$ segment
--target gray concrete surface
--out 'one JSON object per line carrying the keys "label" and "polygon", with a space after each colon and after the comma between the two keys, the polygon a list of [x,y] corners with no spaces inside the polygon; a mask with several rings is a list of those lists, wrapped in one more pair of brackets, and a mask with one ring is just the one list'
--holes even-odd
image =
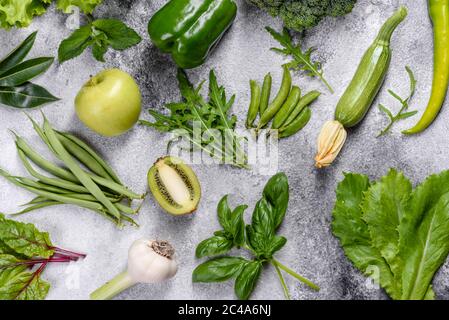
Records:
{"label": "gray concrete surface", "polygon": [[[432,76],[432,32],[425,1],[397,1],[359,0],[353,13],[343,18],[327,20],[304,36],[304,45],[317,47],[316,57],[324,62],[324,73],[337,92],[332,95],[317,81],[295,73],[294,79],[304,90],[319,89],[325,93],[314,107],[312,121],[300,134],[281,142],[279,170],[287,173],[292,188],[288,213],[281,231],[288,239],[288,243],[278,255],[279,260],[321,285],[319,294],[286,277],[293,299],[385,299],[383,291],[368,288],[364,277],[350,265],[330,230],[331,212],[335,198],[334,190],[344,171],[359,172],[377,178],[385,174],[390,167],[402,170],[417,183],[432,173],[447,169],[449,107],[447,102],[440,117],[423,135],[405,138],[399,132],[413,124],[417,118],[402,122],[393,129],[393,135],[376,139],[376,134],[387,123],[384,117],[374,106],[360,126],[351,131],[346,147],[333,167],[319,172],[313,166],[316,137],[324,121],[332,118],[335,105],[352,76],[360,57],[371,42],[380,26],[398,4],[408,5],[410,13],[408,19],[398,30],[393,39],[393,59],[385,86],[375,103],[394,104],[385,89],[392,88],[405,96],[408,92],[408,79],[404,69],[405,65],[411,66],[419,82],[412,108],[422,111],[428,99]],[[120,295],[118,299],[234,299],[233,284],[229,282],[218,284],[191,284],[191,272],[199,262],[194,256],[195,245],[218,228],[215,209],[220,197],[229,193],[232,205],[248,203],[247,219],[268,177],[249,171],[214,165],[195,165],[195,169],[201,182],[203,195],[197,214],[185,217],[173,217],[161,211],[149,196],[146,200],[139,219],[141,227],[118,230],[111,224],[93,213],[73,206],[55,207],[21,217],[20,220],[34,222],[40,229],[49,231],[54,242],[60,246],[88,253],[88,258],[72,266],[50,266],[43,276],[53,284],[48,299],[86,299],[91,291],[125,268],[127,250],[133,240],[143,237],[167,239],[176,247],[180,266],[178,275],[170,282],[154,285],[138,285]],[[106,64],[96,62],[89,52],[60,66],[56,64],[36,82],[44,85],[63,100],[42,108],[52,123],[60,129],[74,132],[88,141],[99,150],[118,172],[127,185],[138,191],[145,191],[147,170],[156,159],[165,153],[167,136],[139,126],[119,138],[103,138],[86,129],[75,116],[73,100],[80,87],[92,75],[105,68],[118,67],[131,73],[137,80],[142,90],[145,110],[150,108],[161,109],[163,104],[179,98],[174,65],[168,56],[160,53],[148,40],[146,26],[148,19],[165,1],[113,1],[109,0],[95,12],[97,17],[120,17],[145,37],[141,44],[127,51],[107,53]],[[228,92],[238,96],[233,110],[242,126],[247,111],[250,78],[261,79],[268,72],[272,73],[276,84],[280,82],[282,58],[267,49],[276,44],[262,28],[266,25],[280,27],[280,22],[240,0],[237,21],[205,65],[189,72],[193,83],[206,78],[210,69],[214,68]],[[7,53],[32,31],[40,30],[31,56],[56,55],[59,42],[71,33],[64,24],[67,17],[52,9],[45,15],[36,19],[28,29],[0,31],[0,57]],[[9,129],[13,129],[33,142],[39,142],[24,115],[18,110],[2,107],[0,121],[1,166],[17,174],[26,174],[19,162]],[[283,292],[272,267],[266,267],[252,299],[283,299]],[[0,211],[11,212],[32,196],[0,179]],[[449,264],[445,264],[435,278],[434,287],[439,298],[449,299]],[[30,113],[39,118],[39,109]]]}

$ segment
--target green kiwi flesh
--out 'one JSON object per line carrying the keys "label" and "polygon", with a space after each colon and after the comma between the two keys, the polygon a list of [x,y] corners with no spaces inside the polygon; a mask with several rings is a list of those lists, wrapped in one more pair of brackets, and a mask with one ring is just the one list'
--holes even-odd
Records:
{"label": "green kiwi flesh", "polygon": [[197,177],[191,168],[180,159],[173,157],[164,157],[157,160],[148,173],[148,181],[149,187],[155,199],[164,210],[173,215],[182,215],[192,213],[196,210],[201,196],[201,188]]}

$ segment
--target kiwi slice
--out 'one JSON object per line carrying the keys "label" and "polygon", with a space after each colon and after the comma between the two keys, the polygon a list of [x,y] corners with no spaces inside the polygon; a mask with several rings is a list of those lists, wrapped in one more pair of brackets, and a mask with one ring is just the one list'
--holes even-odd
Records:
{"label": "kiwi slice", "polygon": [[199,182],[193,170],[180,159],[168,156],[158,159],[148,172],[148,181],[150,189],[154,197],[161,207],[169,213],[175,215],[189,214],[195,211],[199,202],[201,195],[201,190]]}

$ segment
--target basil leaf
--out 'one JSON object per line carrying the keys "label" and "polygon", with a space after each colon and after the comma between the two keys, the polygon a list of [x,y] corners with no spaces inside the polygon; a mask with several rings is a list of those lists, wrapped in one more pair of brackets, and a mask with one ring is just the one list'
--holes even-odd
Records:
{"label": "basil leaf", "polygon": [[242,246],[245,242],[245,223],[243,217],[245,210],[249,207],[245,205],[241,205],[234,209],[234,210],[231,215],[231,220],[230,222],[232,226],[232,232],[234,244],[237,246]]}
{"label": "basil leaf", "polygon": [[270,253],[271,243],[275,235],[275,231],[273,226],[271,209],[270,205],[265,198],[258,201],[253,212],[252,221],[251,225],[247,226],[246,230],[248,243],[250,247],[254,250],[259,258],[263,257],[267,258],[271,258]]}
{"label": "basil leaf", "polygon": [[0,300],[44,300],[50,287],[49,283],[41,280],[39,271],[32,273],[27,271],[27,266],[18,266],[18,267],[6,269],[7,270],[0,271]]}
{"label": "basil leaf", "polygon": [[201,258],[207,256],[211,256],[223,254],[227,252],[232,249],[233,245],[233,241],[223,237],[219,236],[215,236],[204,240],[197,246],[196,251],[196,257]]}
{"label": "basil leaf", "polygon": [[59,47],[58,52],[58,59],[61,64],[66,61],[74,58],[80,55],[91,43],[92,28],[90,24],[80,28],[76,30],[67,38],[62,41]]}
{"label": "basil leaf", "polygon": [[108,39],[108,43],[113,49],[118,50],[123,50],[138,44],[142,39],[133,29],[129,28],[126,24],[119,20],[115,19],[98,19],[91,23],[97,29],[102,31],[106,34]]}
{"label": "basil leaf", "polygon": [[238,257],[219,257],[221,258],[216,258],[199,265],[193,272],[192,277],[192,282],[218,282],[225,281],[231,278],[240,272],[240,271],[249,261],[245,259]]}
{"label": "basil leaf", "polygon": [[218,219],[220,224],[223,228],[226,231],[232,234],[232,224],[230,220],[231,218],[231,210],[229,207],[227,199],[229,198],[226,194],[219,202],[217,206]]}
{"label": "basil leaf", "polygon": [[8,87],[9,86],[18,86],[23,84],[46,71],[50,67],[54,60],[54,58],[50,57],[42,57],[25,61],[19,64],[5,72],[0,75],[0,86]]}
{"label": "basil leaf", "polygon": [[52,248],[52,244],[49,238],[49,234],[45,232],[40,232],[33,224],[27,224],[11,220],[4,220],[0,222],[0,240],[16,252],[30,258],[36,257],[49,258],[54,252]]}
{"label": "basil leaf", "polygon": [[262,263],[259,261],[253,261],[246,264],[238,276],[235,282],[235,292],[238,298],[242,300],[247,300],[253,291],[261,272],[262,268]]}
{"label": "basil leaf", "polygon": [[267,258],[272,257],[274,253],[278,251],[284,247],[287,241],[287,240],[285,237],[281,236],[274,236],[271,240],[268,246],[266,254]]}
{"label": "basil leaf", "polygon": [[0,74],[1,74],[12,68],[18,64],[23,61],[23,60],[28,54],[34,44],[37,33],[37,31],[30,35],[15,49],[6,56],[0,63]]}
{"label": "basil leaf", "polygon": [[0,87],[0,104],[2,104],[17,108],[34,108],[41,105],[59,100],[58,98],[54,96],[50,93],[44,88],[38,85],[29,82],[20,86],[14,87]]}
{"label": "basil leaf", "polygon": [[272,219],[274,228],[277,229],[282,222],[285,216],[288,205],[289,197],[289,189],[288,180],[287,176],[283,173],[278,173],[269,180],[266,185],[263,192],[263,196],[268,202],[272,206],[271,214],[273,215]]}

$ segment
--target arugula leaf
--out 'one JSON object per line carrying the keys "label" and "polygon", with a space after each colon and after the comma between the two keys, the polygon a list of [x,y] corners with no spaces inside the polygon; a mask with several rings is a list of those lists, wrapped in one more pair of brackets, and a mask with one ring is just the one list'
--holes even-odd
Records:
{"label": "arugula leaf", "polygon": [[344,251],[346,255],[359,270],[369,277],[373,271],[373,265],[379,272],[379,279],[375,279],[388,293],[393,299],[400,299],[400,292],[394,279],[393,273],[378,249],[373,247],[371,237],[367,225],[364,221],[361,207],[364,197],[364,193],[368,191],[370,184],[368,177],[363,175],[355,174],[345,174],[344,180],[338,184],[336,191],[337,198],[333,212],[333,218],[332,229],[335,236],[339,239]]}
{"label": "arugula leaf", "polygon": [[192,282],[218,282],[225,281],[233,277],[241,271],[242,267],[244,267],[249,261],[243,258],[237,257],[222,257],[218,258],[212,259],[204,263],[197,266],[192,275]]}
{"label": "arugula leaf", "polygon": [[235,282],[235,292],[238,298],[242,300],[247,300],[253,291],[259,278],[262,268],[262,263],[256,260],[246,264],[238,276]]}
{"label": "arugula leaf", "polygon": [[[203,82],[196,88],[192,86],[186,74],[182,69],[178,69],[177,75],[179,86],[183,101],[178,103],[170,103],[165,105],[169,112],[168,115],[149,109],[150,115],[154,118],[154,122],[139,120],[140,124],[152,127],[161,132],[172,132],[180,138],[183,138],[190,143],[189,152],[201,150],[222,163],[230,164],[240,168],[247,168],[247,156],[242,148],[240,144],[241,137],[237,136],[234,131],[237,117],[229,115],[230,109],[234,102],[234,96],[227,100],[224,88],[219,86],[216,82],[215,74],[212,70],[209,75],[209,99],[207,102],[200,94]],[[196,131],[202,131],[194,135],[194,125]],[[170,147],[173,140],[169,144]]]}
{"label": "arugula leaf", "polygon": [[95,59],[101,62],[104,62],[104,56],[109,47],[116,50],[124,50],[140,43],[142,39],[136,32],[121,21],[116,19],[98,19],[87,25],[76,30],[67,38],[61,42],[58,51],[59,62],[61,63],[79,56],[87,47],[92,46],[92,53]]}
{"label": "arugula leaf", "polygon": [[54,252],[48,233],[39,231],[33,224],[27,224],[11,220],[4,219],[0,224],[0,241],[16,252],[30,258],[38,256],[36,257],[49,258]]}
{"label": "arugula leaf", "polygon": [[233,248],[233,241],[221,236],[215,236],[204,240],[197,245],[196,252],[196,257],[199,258],[210,256],[218,255],[226,253]]}
{"label": "arugula leaf", "polygon": [[399,257],[399,236],[398,227],[403,217],[409,210],[409,200],[412,189],[411,182],[400,173],[395,170],[390,170],[388,174],[382,178],[379,182],[371,186],[365,197],[363,204],[363,218],[368,225],[372,241],[373,246],[377,248],[390,266],[393,273],[398,284],[398,289],[400,291],[402,270],[402,264]]}
{"label": "arugula leaf", "polygon": [[313,77],[317,77],[324,83],[331,93],[334,93],[334,91],[324,77],[323,72],[321,67],[321,63],[312,61],[311,56],[315,49],[310,48],[304,52],[303,51],[299,43],[295,45],[288,31],[288,29],[284,28],[281,34],[270,27],[266,27],[267,32],[269,32],[274,39],[280,43],[283,49],[275,48],[270,49],[283,55],[290,56],[294,59],[285,65],[289,67],[289,68],[300,71],[304,71],[307,76]]}

